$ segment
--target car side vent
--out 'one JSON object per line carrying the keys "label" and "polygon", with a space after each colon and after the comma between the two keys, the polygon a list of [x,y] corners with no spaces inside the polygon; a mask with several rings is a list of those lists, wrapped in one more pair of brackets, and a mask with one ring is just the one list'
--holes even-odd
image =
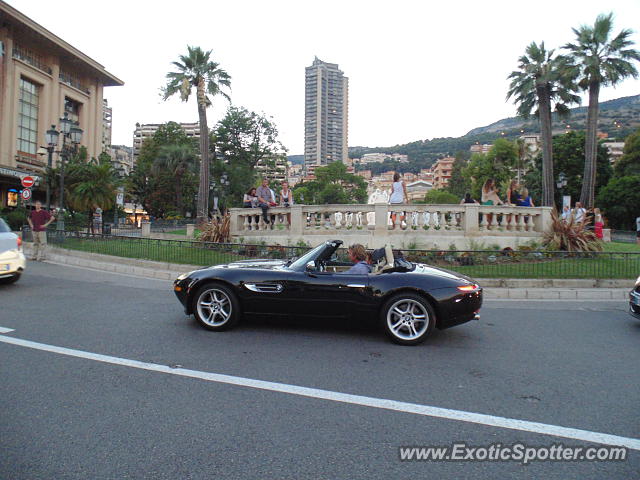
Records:
{"label": "car side vent", "polygon": [[278,293],[282,292],[283,288],[282,284],[274,283],[261,283],[257,284],[253,283],[245,283],[244,286],[249,290],[254,292],[267,293]]}

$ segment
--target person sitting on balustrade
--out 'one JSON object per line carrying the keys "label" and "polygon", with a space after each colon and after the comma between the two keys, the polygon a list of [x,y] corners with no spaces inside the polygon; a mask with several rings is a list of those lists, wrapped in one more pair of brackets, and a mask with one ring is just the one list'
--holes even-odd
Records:
{"label": "person sitting on balustrade", "polygon": [[257,189],[258,205],[262,210],[263,219],[266,224],[270,223],[269,217],[267,213],[269,207],[273,207],[277,205],[274,197],[273,192],[269,187],[269,180],[265,177],[262,181],[262,185]]}
{"label": "person sitting on balustrade", "polygon": [[519,200],[516,204],[517,206],[528,207],[533,207],[535,206],[533,201],[529,193],[527,188],[523,188],[521,192],[521,197]]}

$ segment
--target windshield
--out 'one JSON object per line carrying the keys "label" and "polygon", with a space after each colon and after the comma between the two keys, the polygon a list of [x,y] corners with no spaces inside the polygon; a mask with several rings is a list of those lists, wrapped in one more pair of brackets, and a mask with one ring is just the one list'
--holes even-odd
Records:
{"label": "windshield", "polygon": [[303,269],[309,261],[314,260],[321,251],[326,247],[326,243],[322,243],[299,258],[288,267],[288,268],[296,270]]}

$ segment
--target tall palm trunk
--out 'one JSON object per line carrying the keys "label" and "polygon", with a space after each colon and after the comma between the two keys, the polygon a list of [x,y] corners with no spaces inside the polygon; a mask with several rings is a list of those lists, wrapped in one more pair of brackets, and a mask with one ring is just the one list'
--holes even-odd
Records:
{"label": "tall palm trunk", "polygon": [[539,106],[539,118],[541,126],[542,148],[542,206],[554,206],[554,176],[553,165],[551,107],[550,96],[547,86],[536,87]]}
{"label": "tall palm trunk", "polygon": [[206,112],[206,103],[204,79],[200,77],[197,87],[197,98],[199,119],[200,137],[200,155],[201,159],[200,168],[197,208],[197,223],[202,223],[208,221],[209,177],[209,139]]}
{"label": "tall palm trunk", "polygon": [[600,86],[599,82],[591,82],[589,85],[589,103],[587,115],[587,128],[585,142],[585,165],[580,200],[584,208],[592,208],[594,204],[596,173],[597,143],[597,128],[599,112],[599,90]]}

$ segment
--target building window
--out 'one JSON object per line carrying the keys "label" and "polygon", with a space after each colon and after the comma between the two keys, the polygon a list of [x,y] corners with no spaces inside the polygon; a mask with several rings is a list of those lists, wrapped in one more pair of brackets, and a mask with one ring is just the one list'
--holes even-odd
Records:
{"label": "building window", "polygon": [[67,97],[65,97],[65,105],[64,110],[68,115],[69,119],[75,122],[79,122],[80,109],[82,104],[78,102]]}
{"label": "building window", "polygon": [[38,119],[39,91],[38,85],[20,77],[19,96],[18,121],[18,128],[17,147],[18,151],[34,155],[37,153],[38,133]]}

